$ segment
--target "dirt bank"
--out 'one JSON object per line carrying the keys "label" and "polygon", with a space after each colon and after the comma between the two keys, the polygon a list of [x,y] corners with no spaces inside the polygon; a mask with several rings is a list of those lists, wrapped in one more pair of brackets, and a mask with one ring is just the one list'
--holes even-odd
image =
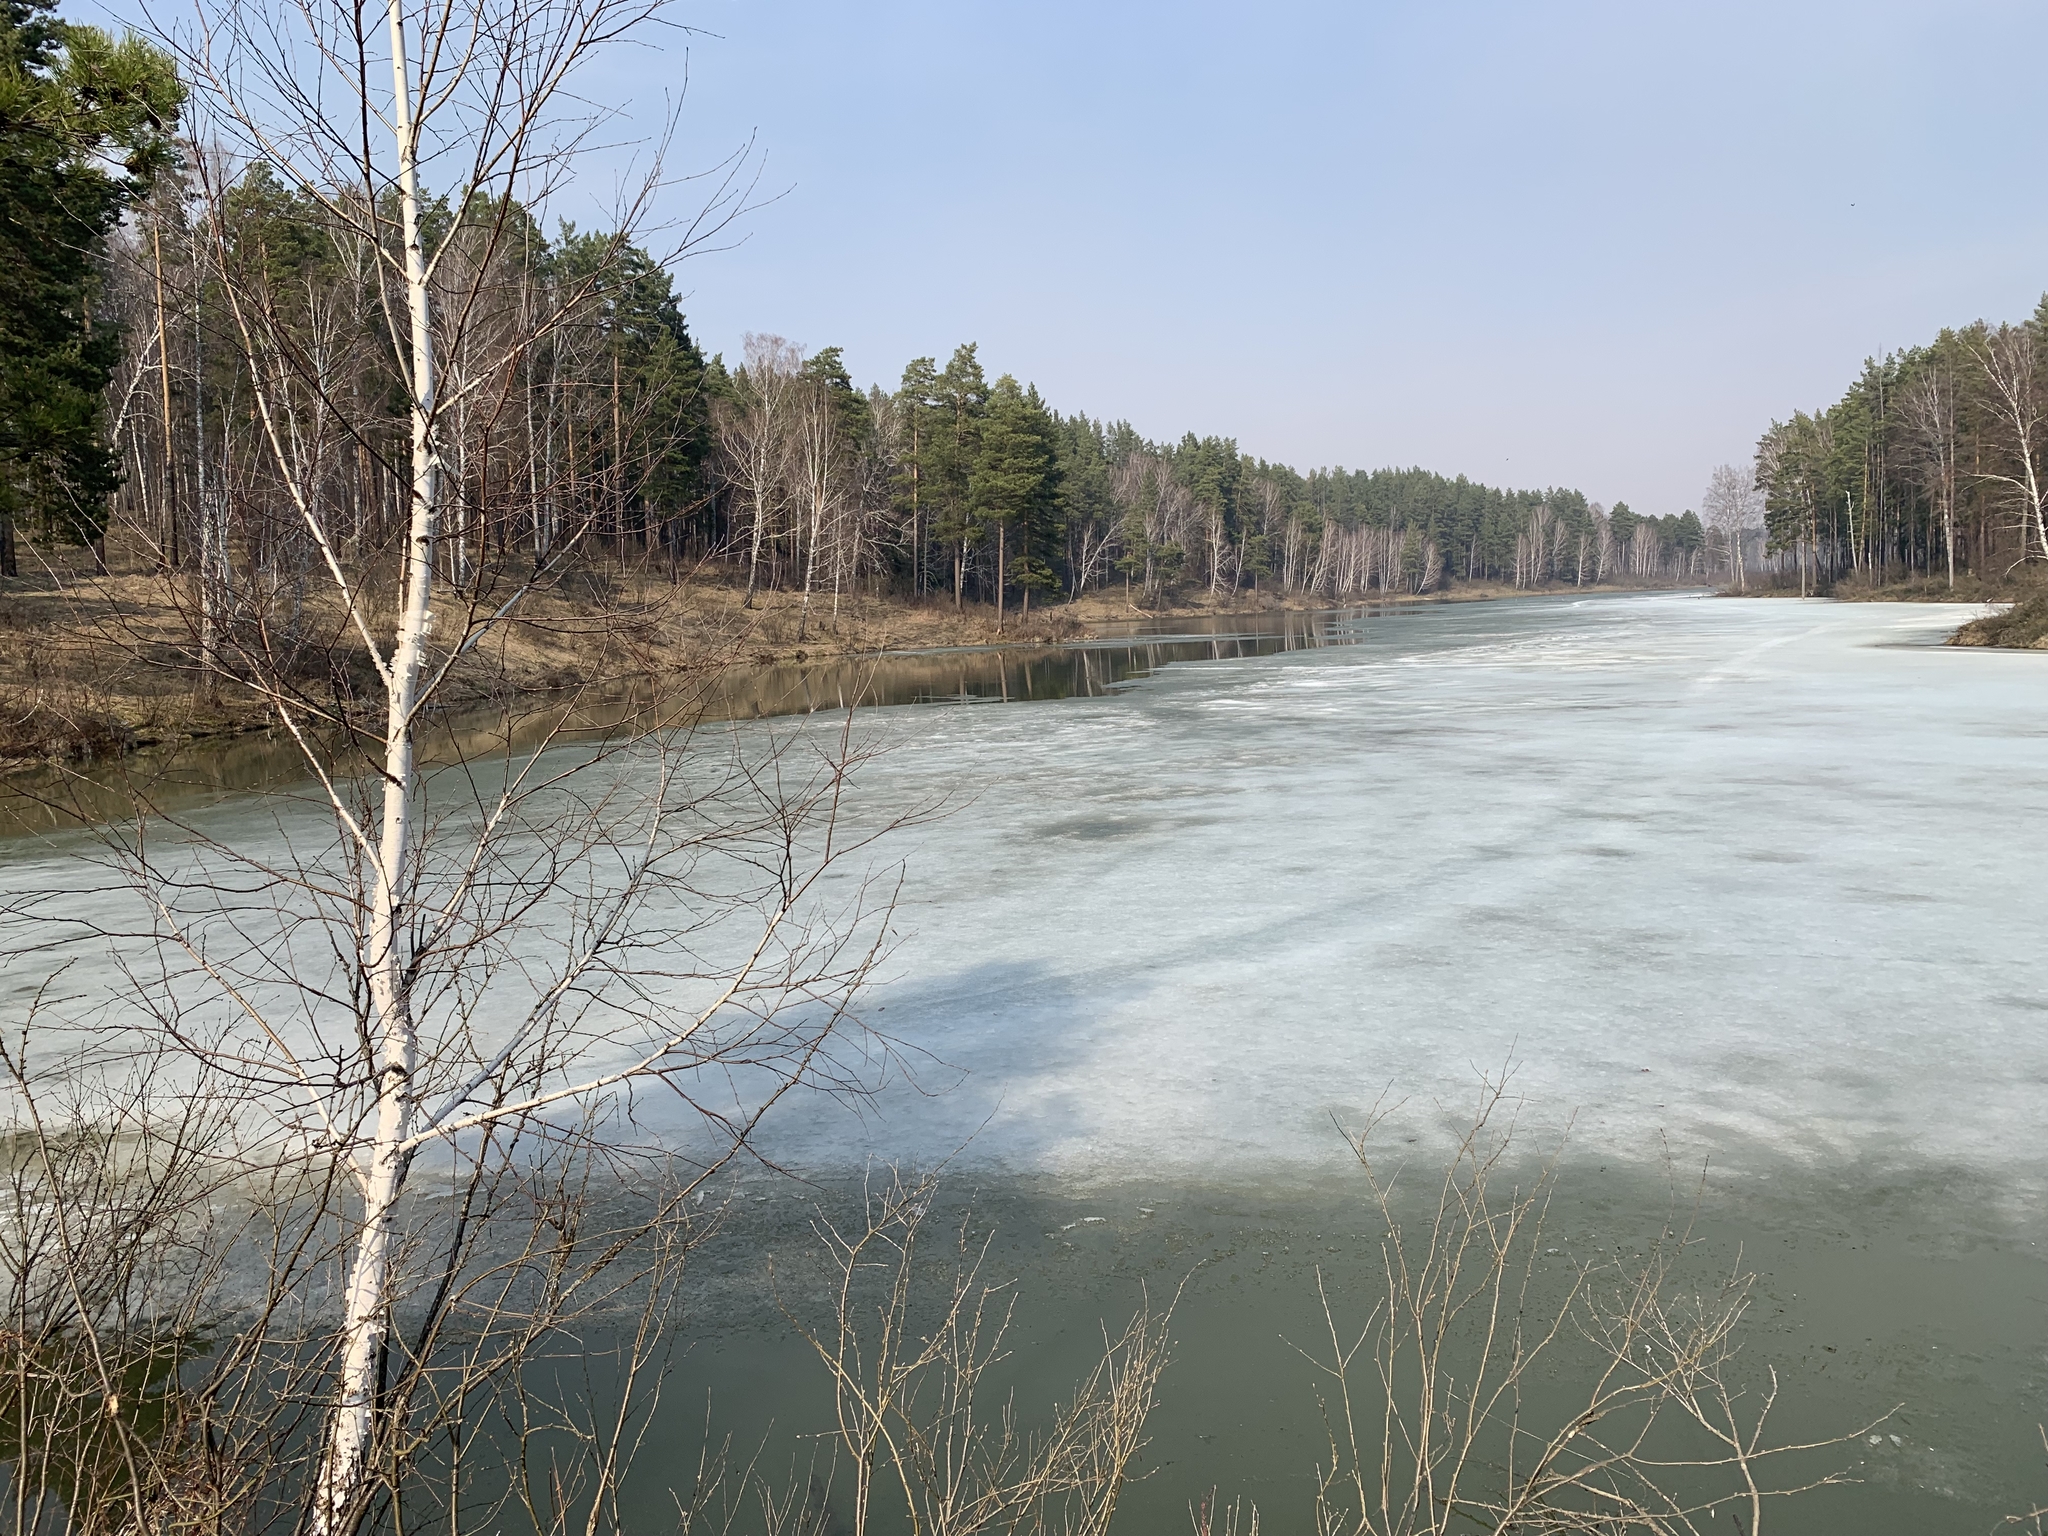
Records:
{"label": "dirt bank", "polygon": [[[758,594],[750,605],[741,586],[715,568],[672,578],[665,569],[591,565],[521,598],[511,617],[462,660],[449,702],[480,701],[587,686],[628,686],[737,665],[801,662],[878,652],[972,646],[1046,646],[1124,633],[1135,623],[1230,614],[1329,609],[1328,597],[1192,593],[1152,607],[1118,587],[999,618],[991,606],[883,595]],[[0,583],[0,773],[48,763],[101,761],[144,747],[172,745],[266,728],[276,717],[259,693],[202,670],[190,580],[145,570],[95,572],[80,551],[69,566],[55,565]],[[374,689],[375,677],[345,616],[310,585],[302,601],[280,606],[240,640],[289,657],[286,670],[306,707],[344,709]],[[460,637],[465,620],[492,612],[501,595],[445,592],[436,605],[439,636]],[[1374,602],[1472,601],[1533,594],[1490,584],[1465,584],[1445,593],[1375,597]],[[388,629],[387,606],[370,597],[374,630]]]}
{"label": "dirt bank", "polygon": [[2017,602],[2000,612],[1981,617],[1962,626],[1951,638],[1949,643],[1958,646],[2048,650],[2048,594],[2033,596]]}

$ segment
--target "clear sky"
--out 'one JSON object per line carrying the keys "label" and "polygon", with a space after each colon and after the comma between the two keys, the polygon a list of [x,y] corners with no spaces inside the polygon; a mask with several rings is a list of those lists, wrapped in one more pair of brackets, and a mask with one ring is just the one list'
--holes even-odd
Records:
{"label": "clear sky", "polygon": [[[1297,466],[1416,464],[1499,483],[1570,486],[1659,513],[1694,504],[1714,463],[1744,462],[1771,417],[1835,398],[1866,355],[1929,338],[1942,324],[2026,315],[2047,284],[2048,8],[2037,3],[1458,3],[1257,5],[881,0],[680,0],[674,18],[698,25],[677,157],[701,161],[755,131],[778,202],[749,218],[745,243],[682,268],[692,325],[708,348],[734,353],[749,328],[844,349],[855,376],[893,386],[906,359],[976,339],[988,369],[1035,381],[1058,408],[1125,417],[1150,436],[1210,431]],[[607,85],[651,107],[683,61],[677,45],[621,56]]]}
{"label": "clear sky", "polygon": [[[1513,487],[1565,485],[1656,513],[1695,505],[1714,464],[1745,463],[1770,419],[1835,399],[1867,355],[1929,339],[1942,325],[2027,315],[2048,284],[2048,7],[2037,0],[1791,0],[1334,3],[1308,0],[1245,6],[1058,0],[673,0],[670,19],[702,30],[612,52],[581,84],[648,124],[689,75],[672,168],[707,166],[753,134],[773,201],[744,220],[742,243],[685,261],[679,273],[693,330],[708,349],[735,355],[749,329],[842,348],[857,380],[894,386],[907,359],[977,340],[986,368],[1036,382],[1056,408],[1129,420],[1150,437],[1213,432],[1296,467],[1418,465]],[[600,223],[616,181],[600,172],[556,211]],[[77,0],[71,14],[138,11],[144,0]]]}

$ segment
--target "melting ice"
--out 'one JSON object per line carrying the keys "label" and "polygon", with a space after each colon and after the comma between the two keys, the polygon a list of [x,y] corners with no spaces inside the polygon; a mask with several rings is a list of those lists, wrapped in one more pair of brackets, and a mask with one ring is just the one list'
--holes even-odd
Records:
{"label": "melting ice", "polygon": [[869,1015],[917,1057],[923,1093],[896,1086],[862,1117],[820,1102],[779,1115],[769,1142],[783,1156],[841,1167],[849,1157],[941,1154],[1060,1176],[1262,1176],[1342,1158],[1335,1129],[1390,1089],[1412,1129],[1465,1106],[1478,1072],[1513,1058],[1530,1111],[1600,1156],[1651,1158],[1660,1144],[1754,1173],[1793,1163],[1934,1164],[1989,1174],[2031,1204],[2048,1049],[2037,895],[2048,799],[2048,657],[1941,648],[1969,608],[1653,596],[1438,606],[1362,622],[1357,646],[1174,667],[1106,700],[886,712],[894,750],[865,772],[858,814],[875,817],[937,791],[966,799],[950,818],[910,835],[902,943]]}

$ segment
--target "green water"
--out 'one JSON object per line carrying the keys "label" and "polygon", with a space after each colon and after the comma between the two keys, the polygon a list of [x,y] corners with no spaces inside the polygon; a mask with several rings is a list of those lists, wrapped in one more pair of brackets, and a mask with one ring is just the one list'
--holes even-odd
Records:
{"label": "green water", "polygon": [[[2034,1417],[2043,1401],[2042,1328],[2048,1278],[2037,1244],[1945,1184],[1779,1187],[1709,1178],[1704,1192],[1586,1163],[1569,1166],[1548,1219],[1531,1312],[1554,1300],[1573,1264],[1642,1255],[1678,1212],[1694,1233],[1674,1287],[1713,1286],[1737,1267],[1756,1277],[1736,1375],[1755,1403],[1775,1366],[1782,1391],[1769,1423],[1777,1443],[1830,1439],[1879,1421],[1875,1433],[1786,1460],[1776,1474],[1788,1484],[1831,1475],[1853,1480],[1771,1505],[1769,1531],[1893,1535],[1987,1530],[2048,1496]],[[1326,1444],[1317,1373],[1299,1350],[1328,1351],[1318,1273],[1341,1318],[1361,1324],[1376,1294],[1383,1227],[1356,1184],[1214,1188],[1136,1181],[1086,1190],[964,1175],[945,1189],[938,1238],[964,1223],[974,1245],[990,1237],[983,1279],[1015,1281],[1014,1353],[999,1378],[1027,1422],[1044,1423],[1100,1353],[1102,1324],[1118,1330],[1148,1292],[1155,1306],[1176,1296],[1174,1360],[1165,1377],[1140,1480],[1124,1500],[1120,1529],[1146,1535],[1188,1530],[1189,1506],[1215,1491],[1257,1502],[1267,1530],[1309,1529],[1316,1466]],[[823,1369],[780,1309],[816,1326],[831,1314],[810,1222],[851,1213],[849,1192],[777,1183],[750,1186],[733,1200],[729,1228],[699,1260],[675,1369],[627,1504],[649,1522],[673,1506],[669,1472],[695,1461],[706,1419],[778,1478],[829,1459],[831,1412]],[[1530,1419],[1563,1418],[1590,1376],[1590,1357],[1568,1346],[1530,1382]],[[1719,1475],[1675,1482],[1712,1495],[1733,1485]]]}

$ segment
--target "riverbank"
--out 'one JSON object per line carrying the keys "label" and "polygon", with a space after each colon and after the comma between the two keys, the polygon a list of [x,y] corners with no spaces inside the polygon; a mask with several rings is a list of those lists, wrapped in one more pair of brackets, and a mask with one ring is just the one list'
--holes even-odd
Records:
{"label": "riverbank", "polygon": [[[513,616],[464,660],[447,698],[457,706],[594,689],[603,692],[694,685],[735,666],[804,665],[887,653],[997,647],[1025,650],[1128,635],[1162,621],[1321,611],[1334,606],[1329,597],[1257,592],[1184,594],[1153,606],[1117,587],[999,617],[992,606],[887,595],[747,594],[721,569],[705,569],[676,580],[661,568],[592,564],[523,599]],[[144,748],[167,748],[264,731],[276,722],[266,699],[201,671],[188,584],[153,573],[54,568],[0,584],[0,733],[0,776],[65,763],[105,762]],[[294,676],[324,703],[374,683],[345,617],[311,594],[297,605],[283,634],[274,618],[260,628],[259,643],[292,649]],[[1430,594],[1387,593],[1353,600],[1377,605],[1482,601],[1543,594],[1491,583],[1468,583]],[[493,600],[453,594],[443,600],[443,638],[459,638],[463,619],[489,613]],[[1550,589],[1559,595],[1622,589],[1609,587]]]}
{"label": "riverbank", "polygon": [[[1997,609],[1961,625],[1946,642],[1953,646],[2048,650],[2048,595],[2039,582],[1990,581],[1965,573],[1952,583],[1942,577],[1917,578],[1911,581],[1876,584],[1852,579],[1836,582],[1822,595],[1830,600],[1848,603],[1910,602],[1948,604],[1974,604]],[[1724,589],[1722,596],[1771,598],[1805,596],[1795,586],[1757,586],[1742,590]]]}
{"label": "riverbank", "polygon": [[2015,603],[1999,612],[1986,615],[1962,626],[1948,642],[1955,646],[2048,650],[2048,595],[2038,595]]}

